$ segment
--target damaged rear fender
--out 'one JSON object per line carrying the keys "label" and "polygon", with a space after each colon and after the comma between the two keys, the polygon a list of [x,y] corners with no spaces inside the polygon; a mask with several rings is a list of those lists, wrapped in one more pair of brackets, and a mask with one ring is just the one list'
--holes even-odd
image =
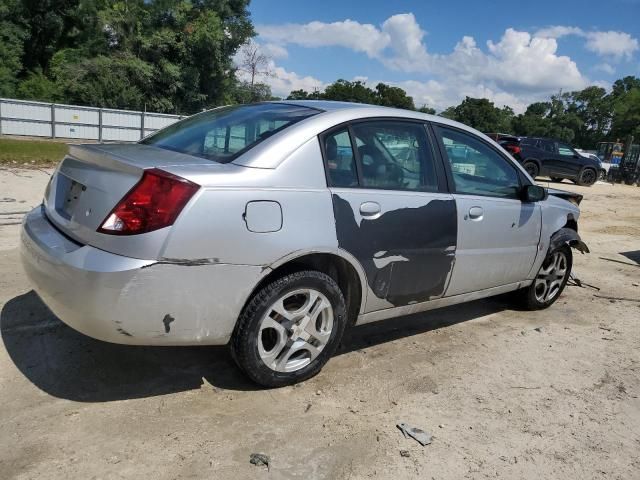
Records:
{"label": "damaged rear fender", "polygon": [[551,236],[549,250],[551,251],[565,244],[583,253],[589,253],[589,250],[587,246],[581,239],[577,232],[570,228],[564,228],[560,229]]}

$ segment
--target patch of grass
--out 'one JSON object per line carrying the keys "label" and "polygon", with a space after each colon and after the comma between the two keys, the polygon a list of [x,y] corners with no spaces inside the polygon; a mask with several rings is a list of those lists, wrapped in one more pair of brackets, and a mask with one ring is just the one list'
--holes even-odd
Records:
{"label": "patch of grass", "polygon": [[39,140],[21,140],[0,138],[0,165],[9,167],[50,166],[54,165],[61,161],[64,156],[68,151],[67,145],[63,143]]}

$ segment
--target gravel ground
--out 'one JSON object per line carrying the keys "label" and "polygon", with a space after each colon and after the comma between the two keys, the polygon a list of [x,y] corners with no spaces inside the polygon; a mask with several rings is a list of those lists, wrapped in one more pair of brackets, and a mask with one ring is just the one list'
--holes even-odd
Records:
{"label": "gravel ground", "polygon": [[[320,375],[301,385],[274,390],[258,390],[237,371],[225,348],[165,348],[127,347],[98,342],[77,333],[54,317],[31,290],[19,263],[17,224],[23,212],[39,203],[49,174],[36,169],[0,172],[0,406],[0,477],[25,479],[216,478],[299,478],[303,479],[418,478],[448,479],[477,478],[639,479],[640,470],[640,188],[599,184],[587,189],[567,183],[554,186],[584,193],[581,233],[593,253],[575,256],[575,274],[583,281],[601,290],[571,286],[549,311],[519,312],[500,299],[489,299],[354,329]],[[431,432],[434,442],[424,448],[395,428],[399,421]],[[270,456],[270,468],[250,464],[250,454],[259,452]]]}

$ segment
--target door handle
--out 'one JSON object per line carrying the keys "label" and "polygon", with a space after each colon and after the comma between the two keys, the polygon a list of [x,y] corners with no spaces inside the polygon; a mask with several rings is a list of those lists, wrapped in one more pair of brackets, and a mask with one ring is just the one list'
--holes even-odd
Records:
{"label": "door handle", "polygon": [[468,218],[475,221],[479,221],[482,220],[483,216],[483,211],[482,207],[476,206],[470,208],[468,214]]}
{"label": "door handle", "polygon": [[360,212],[363,217],[372,217],[377,215],[381,212],[381,208],[379,204],[375,202],[368,201],[361,204],[360,207]]}

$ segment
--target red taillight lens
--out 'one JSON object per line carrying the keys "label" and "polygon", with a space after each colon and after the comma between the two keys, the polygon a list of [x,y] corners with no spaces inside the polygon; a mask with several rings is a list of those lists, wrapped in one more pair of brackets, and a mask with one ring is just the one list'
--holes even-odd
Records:
{"label": "red taillight lens", "polygon": [[519,146],[513,145],[507,145],[506,148],[512,155],[518,154],[521,152],[521,148]]}
{"label": "red taillight lens", "polygon": [[199,185],[182,178],[158,169],[152,169],[144,172],[140,180],[115,207],[99,227],[98,232],[106,234],[119,235],[131,235],[149,232],[172,225],[186,204],[199,189]]}

